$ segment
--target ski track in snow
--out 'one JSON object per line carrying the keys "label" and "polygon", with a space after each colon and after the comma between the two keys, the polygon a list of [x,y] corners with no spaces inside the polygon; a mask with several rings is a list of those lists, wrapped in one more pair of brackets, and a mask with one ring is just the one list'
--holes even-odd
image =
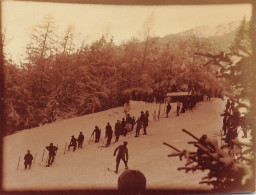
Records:
{"label": "ski track in snow", "polygon": [[[128,165],[130,169],[139,170],[143,172],[147,180],[147,189],[198,188],[208,188],[207,185],[203,185],[199,184],[200,179],[208,173],[206,172],[185,173],[185,171],[178,171],[177,168],[185,165],[185,161],[181,161],[176,157],[169,158],[166,156],[174,151],[161,143],[166,142],[176,147],[181,150],[186,149],[195,151],[195,149],[191,144],[187,144],[188,141],[196,141],[191,137],[180,130],[185,129],[191,132],[198,137],[205,133],[212,138],[216,138],[220,144],[220,130],[222,127],[222,118],[219,114],[224,111],[225,101],[213,98],[210,102],[202,102],[196,105],[196,109],[181,114],[178,118],[176,115],[176,103],[172,103],[172,109],[169,118],[163,118],[159,121],[154,121],[152,115],[153,111],[159,107],[160,104],[131,101],[131,109],[129,112],[131,116],[139,117],[141,111],[149,110],[149,126],[147,129],[149,136],[141,135],[138,138],[134,137],[135,131],[131,132],[125,137],[121,136],[118,143],[114,143],[115,135],[112,139],[112,144],[108,147],[104,147],[100,148],[105,134],[105,126],[108,121],[113,129],[117,119],[121,120],[124,116],[123,107],[120,107],[84,116],[60,121],[35,128],[21,131],[12,135],[4,137],[3,184],[3,190],[52,190],[75,189],[117,189],[117,183],[118,177],[125,169],[123,162],[121,161],[119,167],[119,174],[115,174],[107,169],[115,170],[115,158],[113,155],[114,150],[118,145],[122,144],[124,140],[128,141],[129,159]],[[81,130],[85,136],[83,145],[83,149],[78,149],[74,152],[68,150],[64,156],[64,149],[67,141],[68,145],[72,134],[77,138]],[[50,167],[44,167],[48,154],[45,150],[44,162],[41,162],[44,148],[52,142],[59,147],[54,164]],[[37,155],[35,163],[29,171],[24,171],[24,161],[23,159],[27,149],[30,149],[33,156]],[[95,125],[99,126],[101,130],[101,138],[100,143],[88,143]],[[21,155],[21,159],[18,172],[16,169],[19,157]],[[165,111],[162,105],[161,112]],[[140,134],[144,131],[141,129]]]}

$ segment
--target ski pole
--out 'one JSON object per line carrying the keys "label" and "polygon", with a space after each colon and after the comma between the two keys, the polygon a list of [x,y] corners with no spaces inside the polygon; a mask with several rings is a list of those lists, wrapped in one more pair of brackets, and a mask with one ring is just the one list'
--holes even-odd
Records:
{"label": "ski pole", "polygon": [[21,157],[19,157],[17,168],[18,171],[20,160]]}
{"label": "ski pole", "polygon": [[64,151],[64,155],[66,150],[67,145],[67,141],[66,143]]}
{"label": "ski pole", "polygon": [[45,149],[44,149],[42,157],[42,163],[43,161],[45,151]]}
{"label": "ski pole", "polygon": [[92,136],[94,135],[92,134],[89,140],[89,143],[87,144],[90,144]]}
{"label": "ski pole", "polygon": [[37,152],[35,155],[35,157],[33,163],[34,164],[37,156]]}

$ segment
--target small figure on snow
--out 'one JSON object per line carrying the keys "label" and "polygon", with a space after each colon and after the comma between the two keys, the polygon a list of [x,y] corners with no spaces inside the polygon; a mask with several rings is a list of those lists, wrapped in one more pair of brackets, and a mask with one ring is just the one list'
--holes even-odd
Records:
{"label": "small figure on snow", "polygon": [[144,113],[143,121],[143,125],[144,135],[147,135],[146,129],[148,125],[149,120],[148,117],[149,119],[149,114],[147,110],[145,114]]}
{"label": "small figure on snow", "polygon": [[136,133],[135,137],[138,137],[139,135],[140,130],[142,127],[142,121],[140,117],[139,116],[136,122],[137,123],[136,128]]}
{"label": "small figure on snow", "polygon": [[171,109],[171,107],[170,103],[168,103],[166,109],[166,115],[168,119],[168,115]]}
{"label": "small figure on snow", "polygon": [[95,132],[95,143],[99,142],[100,137],[101,133],[101,132],[98,126],[95,126],[94,132],[93,130],[91,137],[92,136],[93,136]]}
{"label": "small figure on snow", "polygon": [[104,129],[106,129],[105,136],[107,138],[107,142],[106,146],[109,146],[110,145],[113,133],[112,127],[110,125],[108,121],[106,128]]}
{"label": "small figure on snow", "polygon": [[25,167],[25,171],[27,168],[27,166],[30,166],[28,168],[31,169],[31,166],[33,158],[34,157],[30,154],[30,150],[27,150],[27,153],[24,157],[24,161],[25,159],[24,163]]}
{"label": "small figure on snow", "polygon": [[121,127],[122,129],[121,125],[120,120],[117,120],[116,124],[115,125],[115,134],[116,138],[115,142],[118,142],[120,134],[121,134]]}
{"label": "small figure on snow", "polygon": [[83,143],[84,139],[84,136],[81,131],[80,133],[77,140],[78,142],[78,148],[82,148]]}
{"label": "small figure on snow", "polygon": [[54,146],[53,143],[50,143],[50,146],[46,146],[46,148],[49,152],[49,154],[48,165],[46,166],[50,166],[54,161],[56,154],[57,149],[58,151],[58,147]]}
{"label": "small figure on snow", "polygon": [[230,101],[231,100],[227,99],[226,107],[226,111],[229,111],[230,105]]}
{"label": "small figure on snow", "polygon": [[114,172],[118,173],[118,169],[121,158],[122,159],[125,165],[125,168],[128,169],[128,164],[127,166],[128,160],[128,150],[126,146],[127,146],[128,142],[125,141],[124,144],[117,147],[114,152],[114,155],[115,157],[117,150],[118,152],[116,159],[116,171]]}
{"label": "small figure on snow", "polygon": [[77,139],[73,136],[71,136],[71,140],[69,146],[68,145],[68,150],[70,150],[70,147],[73,147],[73,151],[75,151],[77,146]]}
{"label": "small figure on snow", "polygon": [[126,136],[127,132],[126,127],[125,129],[126,123],[125,118],[122,118],[121,125],[121,134],[125,136]]}
{"label": "small figure on snow", "polygon": [[131,130],[132,132],[135,124],[136,119],[135,121],[135,117],[132,117],[132,126]]}

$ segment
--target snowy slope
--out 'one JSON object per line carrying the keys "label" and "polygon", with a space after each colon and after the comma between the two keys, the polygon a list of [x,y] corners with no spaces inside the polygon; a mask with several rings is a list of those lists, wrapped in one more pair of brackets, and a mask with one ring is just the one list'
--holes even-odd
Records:
{"label": "snowy slope", "polygon": [[[113,155],[114,149],[125,140],[128,141],[129,159],[128,165],[130,169],[137,169],[143,172],[147,179],[147,189],[154,189],[186,188],[207,187],[207,186],[197,184],[205,173],[198,172],[186,174],[182,171],[177,170],[178,166],[183,166],[185,162],[181,162],[178,158],[168,158],[167,155],[174,151],[162,144],[163,141],[171,144],[179,149],[187,149],[192,146],[187,144],[187,141],[194,141],[191,137],[181,131],[182,128],[189,130],[195,135],[200,137],[203,133],[220,140],[219,134],[222,124],[222,118],[220,115],[226,102],[218,99],[214,99],[210,102],[203,102],[197,105],[196,109],[180,115],[179,117],[175,116],[176,104],[172,104],[171,116],[168,118],[163,118],[158,122],[153,121],[152,112],[160,106],[154,103],[132,102],[130,112],[131,116],[139,116],[141,110],[149,110],[150,115],[150,119],[147,136],[142,135],[137,138],[133,137],[135,132],[130,133],[125,137],[121,136],[119,142],[111,145],[107,148],[101,148],[106,123],[109,121],[113,128],[116,120],[124,117],[123,107],[115,108],[101,112],[57,122],[36,128],[22,131],[4,138],[4,168],[3,186],[4,190],[8,190],[63,189],[116,189],[118,177],[124,169],[124,165],[120,161],[119,171],[118,175],[107,170],[107,168],[115,169],[115,158]],[[52,167],[47,168],[40,165],[44,148],[52,142],[59,147],[55,161]],[[66,142],[70,142],[70,136],[74,134],[76,138],[81,130],[85,136],[84,149],[79,149],[75,152],[69,151],[64,156],[64,149]],[[24,171],[23,158],[28,148],[34,156],[37,152],[36,162],[30,171]],[[102,136],[99,144],[92,143],[88,144],[89,138],[96,124],[102,129]],[[21,156],[20,170],[16,170],[19,156]],[[45,155],[44,160],[45,165],[46,155]]]}

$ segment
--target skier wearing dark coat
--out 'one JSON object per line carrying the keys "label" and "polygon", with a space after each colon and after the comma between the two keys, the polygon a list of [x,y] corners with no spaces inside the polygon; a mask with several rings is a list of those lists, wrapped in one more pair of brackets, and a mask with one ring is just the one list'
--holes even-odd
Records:
{"label": "skier wearing dark coat", "polygon": [[137,123],[136,128],[136,133],[135,137],[138,137],[139,135],[140,130],[142,127],[142,121],[140,117],[139,117],[137,121],[135,122]]}
{"label": "skier wearing dark coat", "polygon": [[73,135],[70,142],[70,143],[68,147],[68,150],[70,150],[71,145],[73,147],[73,151],[75,151],[77,146],[77,140]]}
{"label": "skier wearing dark coat", "polygon": [[115,142],[118,142],[120,134],[121,134],[121,127],[122,129],[120,121],[118,119],[115,125],[115,134],[116,138]]}
{"label": "skier wearing dark coat", "polygon": [[230,101],[231,100],[227,99],[226,107],[226,111],[228,111],[230,107]]}
{"label": "skier wearing dark coat", "polygon": [[171,109],[171,107],[170,103],[168,103],[166,109],[166,113],[168,119],[168,115]]}
{"label": "skier wearing dark coat", "polygon": [[55,159],[56,152],[58,149],[58,147],[54,146],[53,143],[50,143],[50,146],[46,146],[46,148],[49,152],[49,154],[48,165],[46,166],[50,166],[54,161],[54,157]]}
{"label": "skier wearing dark coat", "polygon": [[91,137],[92,136],[93,136],[95,132],[95,143],[99,142],[100,137],[101,133],[101,132],[98,126],[95,126],[94,132],[93,130]]}
{"label": "skier wearing dark coat", "polygon": [[116,159],[116,171],[114,172],[118,173],[118,169],[121,158],[122,159],[125,165],[125,168],[128,169],[127,162],[128,164],[128,150],[126,146],[127,146],[128,142],[125,141],[124,144],[117,147],[114,152],[114,155],[115,157],[117,150],[118,152]]}
{"label": "skier wearing dark coat", "polygon": [[230,115],[227,110],[223,113],[225,114],[221,114],[221,116],[224,116],[223,121],[223,125],[222,129],[224,133],[224,135],[226,135],[228,126],[228,116],[230,116]]}
{"label": "skier wearing dark coat", "polygon": [[110,125],[108,121],[106,128],[104,129],[106,129],[105,136],[107,138],[107,142],[106,146],[109,146],[110,145],[113,133],[112,127]]}
{"label": "skier wearing dark coat", "polygon": [[77,140],[78,142],[78,148],[82,148],[83,143],[84,139],[84,136],[81,131],[80,133]]}
{"label": "skier wearing dark coat", "polygon": [[144,116],[142,120],[143,120],[143,125],[144,135],[147,135],[146,128],[147,128],[149,119],[147,118],[149,118],[149,114],[147,110],[145,114],[144,115]]}
{"label": "skier wearing dark coat", "polygon": [[131,130],[132,132],[135,124],[135,117],[132,117],[132,126]]}
{"label": "skier wearing dark coat", "polygon": [[126,136],[127,132],[126,127],[125,129],[126,123],[125,118],[122,118],[121,125],[122,131],[121,129],[121,134],[125,136]]}
{"label": "skier wearing dark coat", "polygon": [[31,167],[31,163],[32,164],[33,157],[30,153],[30,150],[27,150],[27,153],[24,157],[25,162],[24,160],[24,162],[25,168],[26,170],[28,165],[30,170]]}

